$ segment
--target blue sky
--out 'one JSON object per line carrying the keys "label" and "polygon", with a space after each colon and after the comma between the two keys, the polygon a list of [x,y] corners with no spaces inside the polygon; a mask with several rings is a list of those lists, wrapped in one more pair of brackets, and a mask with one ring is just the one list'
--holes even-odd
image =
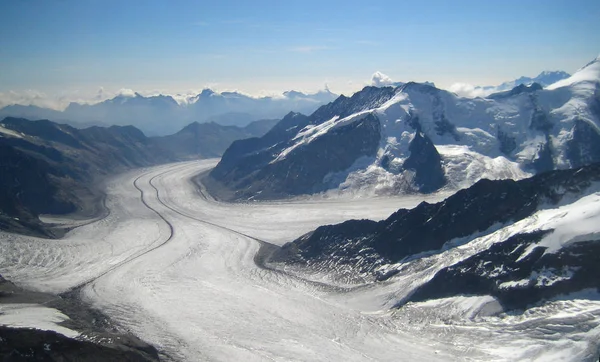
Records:
{"label": "blue sky", "polygon": [[445,88],[458,81],[474,84],[494,84],[523,75],[533,76],[543,70],[561,69],[572,72],[600,54],[600,0],[444,1],[440,0],[404,1],[255,1],[55,0],[1,0],[0,5],[0,92],[38,90],[47,94],[71,92],[94,93],[101,87],[108,89],[130,88],[137,90],[173,92],[212,86],[218,89],[237,89],[251,93],[291,89],[316,90],[327,84],[334,91],[347,93],[362,87],[377,69],[395,80],[433,81]]}

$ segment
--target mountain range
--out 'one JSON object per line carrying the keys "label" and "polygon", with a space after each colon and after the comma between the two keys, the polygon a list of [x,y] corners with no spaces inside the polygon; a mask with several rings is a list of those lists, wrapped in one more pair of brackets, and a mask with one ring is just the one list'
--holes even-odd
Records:
{"label": "mountain range", "polygon": [[455,83],[448,89],[455,93],[459,96],[468,98],[485,97],[498,92],[507,91],[521,85],[529,86],[536,83],[544,87],[548,86],[561,80],[569,78],[571,76],[569,73],[562,71],[543,71],[538,76],[534,77],[523,76],[511,81],[504,82],[498,85],[492,86],[473,86],[463,83]]}
{"label": "mountain range", "polygon": [[397,87],[366,87],[350,97],[341,96],[308,116],[291,112],[262,138],[234,141],[206,181],[220,197],[227,199],[265,199],[325,192],[378,195],[394,193],[429,192],[442,189],[455,190],[468,187],[480,179],[518,179],[549,170],[571,168],[600,161],[600,58],[596,58],[570,77],[543,88],[540,84],[520,85],[510,90],[493,94],[485,98],[462,98],[453,93],[425,84],[410,82]]}
{"label": "mountain range", "polygon": [[173,135],[158,137],[147,137],[138,129],[132,126],[91,127],[80,129],[46,120],[31,121],[24,119],[7,117],[0,122],[0,229],[32,233],[36,235],[52,236],[55,232],[39,221],[39,214],[63,214],[76,212],[81,216],[90,217],[101,212],[101,190],[99,183],[105,176],[132,168],[190,159],[219,157],[233,140],[263,135],[275,124],[274,120],[255,121],[245,127],[223,126],[213,123],[192,123]]}
{"label": "mountain range", "polygon": [[561,80],[569,78],[572,75],[564,71],[543,71],[535,77],[531,77],[523,76],[512,81],[508,81],[496,86],[484,86],[479,88],[489,91],[496,92],[509,90],[520,85],[530,85],[534,83],[540,84],[542,86],[548,86],[557,82]]}
{"label": "mountain range", "polygon": [[191,122],[208,122],[212,121],[226,125],[244,126],[255,120],[280,118],[290,111],[310,113],[322,105],[334,100],[338,97],[327,89],[313,94],[307,94],[295,91],[284,92],[281,97],[262,97],[256,98],[236,92],[226,92],[218,93],[206,88],[200,94],[188,98],[180,104],[172,97],[167,95],[143,96],[139,93],[119,95],[113,98],[94,104],[70,103],[63,112],[35,106],[11,105],[0,109],[0,118],[9,117],[32,119],[47,119],[66,123],[78,127],[97,125],[103,126],[118,125],[132,125],[149,135],[163,135],[172,134]]}

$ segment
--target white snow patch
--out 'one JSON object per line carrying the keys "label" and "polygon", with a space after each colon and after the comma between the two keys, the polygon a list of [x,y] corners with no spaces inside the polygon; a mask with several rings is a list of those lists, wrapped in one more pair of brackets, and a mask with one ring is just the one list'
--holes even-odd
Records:
{"label": "white snow patch", "polygon": [[71,338],[79,336],[78,332],[59,325],[59,323],[63,322],[69,319],[66,315],[55,309],[36,304],[0,304],[0,325],[19,328],[31,328],[43,330],[48,330],[57,332]]}
{"label": "white snow patch", "polygon": [[436,299],[423,302],[415,303],[410,303],[405,307],[413,308],[431,309],[430,313],[438,313],[447,316],[470,319],[498,314],[504,310],[498,301],[493,296],[458,296],[456,297]]}
{"label": "white snow patch", "polygon": [[526,178],[531,176],[531,174],[522,170],[519,164],[509,160],[503,156],[492,158],[471,150],[469,147],[457,145],[437,145],[436,148],[442,157],[444,170],[448,181],[448,188],[453,189],[461,189],[469,187],[479,180],[484,179],[496,180],[507,179],[517,180]]}
{"label": "white snow patch", "polygon": [[1,124],[0,125],[0,135],[6,135],[11,137],[22,138],[23,138],[23,135],[18,132],[11,130],[3,126],[5,125]]}
{"label": "white snow patch", "polygon": [[545,88],[551,90],[557,89],[563,87],[570,86],[578,83],[587,82],[596,82],[600,81],[600,57],[599,57],[574,73],[571,77],[559,81]]}
{"label": "white snow patch", "polygon": [[553,253],[561,249],[579,241],[583,241],[600,240],[600,191],[589,195],[585,196],[574,202],[552,209],[539,211],[535,215],[539,230],[545,230],[554,229],[554,231],[545,237],[539,242],[531,245],[525,249],[518,260],[525,258],[528,255],[537,247],[546,247],[545,253]]}

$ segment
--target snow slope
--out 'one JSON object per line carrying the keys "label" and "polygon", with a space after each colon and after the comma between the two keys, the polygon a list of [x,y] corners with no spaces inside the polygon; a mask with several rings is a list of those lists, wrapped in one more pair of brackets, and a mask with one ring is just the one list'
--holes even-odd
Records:
{"label": "snow slope", "polygon": [[600,55],[598,57],[580,69],[570,77],[559,81],[550,85],[545,88],[551,90],[572,85],[583,83],[597,82],[600,75]]}

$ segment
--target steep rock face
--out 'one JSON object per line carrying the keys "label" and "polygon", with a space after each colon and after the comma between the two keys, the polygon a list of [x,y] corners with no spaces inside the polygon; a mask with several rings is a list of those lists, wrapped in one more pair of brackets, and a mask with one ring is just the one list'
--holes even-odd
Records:
{"label": "steep rock face", "polygon": [[402,168],[409,170],[413,170],[415,174],[414,182],[420,191],[424,193],[432,192],[444,186],[446,182],[441,162],[441,156],[429,138],[421,132],[417,132],[409,146],[410,156],[404,162]]}
{"label": "steep rock face", "polygon": [[591,163],[600,158],[600,134],[594,125],[587,121],[578,118],[575,122],[572,133],[572,139],[568,141],[567,156],[571,161],[574,167],[579,167]]}
{"label": "steep rock face", "polygon": [[235,183],[260,169],[268,164],[272,159],[271,147],[281,151],[285,146],[285,142],[292,134],[295,131],[306,126],[309,122],[308,117],[298,113],[290,112],[268,132],[263,137],[238,140],[233,142],[223,155],[221,160],[210,174],[216,179],[228,183]]}
{"label": "steep rock face", "polygon": [[490,295],[498,299],[505,309],[522,309],[539,301],[563,294],[568,294],[590,288],[596,289],[600,288],[600,282],[597,277],[600,272],[600,240],[584,240],[569,245],[556,252],[547,252],[547,248],[533,245],[552,231],[540,231],[532,233],[516,235],[501,243],[495,244],[488,249],[454,265],[441,270],[429,281],[416,290],[408,300],[419,301],[463,295]]}
{"label": "steep rock face", "polygon": [[600,163],[577,169],[553,171],[520,181],[506,180],[491,181],[483,179],[469,188],[458,192],[442,202],[434,204],[422,203],[410,210],[400,209],[385,220],[377,223],[366,220],[355,220],[336,225],[323,226],[301,237],[283,248],[286,256],[276,255],[276,260],[297,264],[326,265],[333,268],[337,266],[350,266],[356,274],[367,273],[375,273],[375,278],[384,279],[394,274],[379,274],[376,270],[380,265],[400,262],[403,259],[416,257],[423,253],[440,252],[448,243],[467,238],[495,227],[512,224],[533,215],[543,205],[554,205],[567,196],[575,197],[595,183],[600,181]]}
{"label": "steep rock face", "polygon": [[[326,175],[332,172],[345,170],[361,157],[375,155],[380,138],[380,128],[378,120],[374,117],[368,115],[361,120],[352,124],[338,128],[327,135],[293,149],[282,159],[273,161],[269,153],[269,149],[252,152],[253,149],[259,148],[262,144],[261,140],[247,141],[233,146],[229,154],[224,155],[222,165],[217,167],[211,172],[211,176],[220,181],[224,181],[234,189],[238,190],[234,198],[246,198],[250,197],[267,198],[304,194],[323,190],[325,186],[323,182]],[[245,166],[239,167],[240,158],[230,161],[238,151]],[[230,162],[234,165],[233,172],[227,172],[227,166]],[[288,132],[279,126],[273,133]],[[248,147],[243,153],[238,150],[244,146]],[[303,117],[295,117],[301,122],[307,120]],[[267,134],[265,138],[275,136]]]}
{"label": "steep rock face", "polygon": [[332,102],[317,109],[310,117],[310,124],[319,124],[326,120],[330,119],[335,116],[343,118],[362,111],[379,107],[392,98],[396,92],[396,89],[392,87],[377,87],[367,86],[362,91],[355,93],[350,97],[342,95]]}

